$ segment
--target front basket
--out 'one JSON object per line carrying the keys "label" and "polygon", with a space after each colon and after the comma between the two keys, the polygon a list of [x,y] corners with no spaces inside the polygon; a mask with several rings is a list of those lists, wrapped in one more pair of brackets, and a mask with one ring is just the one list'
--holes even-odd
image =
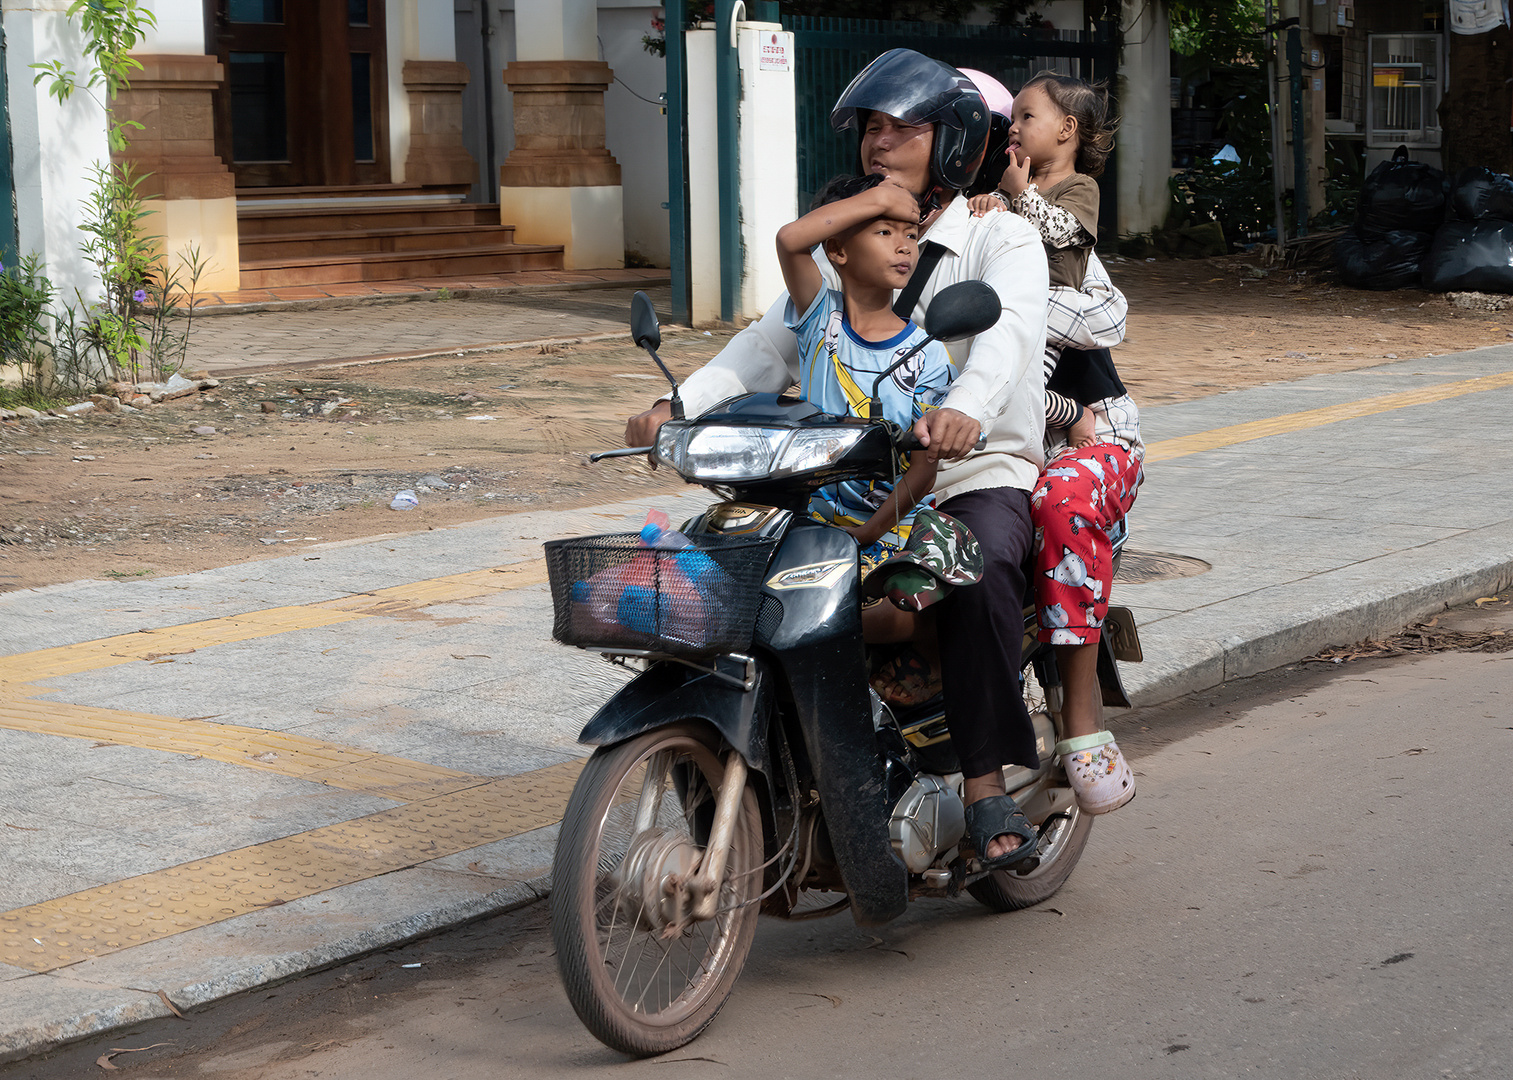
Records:
{"label": "front basket", "polygon": [[622,649],[684,655],[743,651],[751,645],[762,578],[777,541],[693,534],[683,548],[648,546],[636,532],[550,541],[544,545],[554,608],[553,639],[565,644],[606,651]]}

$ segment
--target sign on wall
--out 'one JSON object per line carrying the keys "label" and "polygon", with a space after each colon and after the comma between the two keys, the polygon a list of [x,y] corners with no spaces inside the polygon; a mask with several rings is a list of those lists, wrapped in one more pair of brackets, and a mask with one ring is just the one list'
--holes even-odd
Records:
{"label": "sign on wall", "polygon": [[759,60],[759,69],[769,71],[792,72],[793,35],[789,32],[765,32],[760,45]]}

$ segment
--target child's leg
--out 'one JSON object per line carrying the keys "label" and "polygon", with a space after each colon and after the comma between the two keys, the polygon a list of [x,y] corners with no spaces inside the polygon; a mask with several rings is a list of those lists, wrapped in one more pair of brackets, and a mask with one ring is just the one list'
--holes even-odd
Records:
{"label": "child's leg", "polygon": [[870,644],[887,644],[915,640],[918,625],[923,622],[915,612],[901,610],[885,600],[881,600],[862,609],[862,618],[864,641]]}
{"label": "child's leg", "polygon": [[1098,443],[1084,449],[1067,451],[1051,463],[1032,498],[1032,518],[1036,526],[1036,587],[1041,627],[1040,638],[1054,646],[1062,684],[1062,741],[1055,747],[1082,808],[1088,813],[1105,813],[1134,798],[1133,775],[1109,732],[1103,731],[1101,692],[1097,678],[1098,644],[1112,580],[1112,551],[1106,531],[1129,511],[1140,479],[1140,462],[1115,443]]}
{"label": "child's leg", "polygon": [[1115,443],[1102,443],[1061,454],[1051,463],[1032,497],[1032,518],[1036,527],[1035,581],[1041,640],[1056,646],[1064,696],[1063,714],[1067,736],[1087,735],[1101,729],[1101,713],[1096,676],[1097,647],[1112,582],[1112,552],[1107,533],[1126,514],[1134,499],[1140,463]]}

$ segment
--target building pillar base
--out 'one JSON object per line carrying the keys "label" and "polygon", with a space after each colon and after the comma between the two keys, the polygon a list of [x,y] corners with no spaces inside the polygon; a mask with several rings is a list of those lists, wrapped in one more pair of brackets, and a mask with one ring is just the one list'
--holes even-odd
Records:
{"label": "building pillar base", "polygon": [[564,187],[505,187],[502,182],[500,192],[501,224],[513,224],[518,243],[560,245],[564,247],[564,268],[568,270],[618,268],[624,266],[623,190],[619,185]]}
{"label": "building pillar base", "polygon": [[140,220],[143,234],[162,238],[158,244],[179,289],[187,291],[190,283],[189,259],[192,254],[203,267],[195,287],[198,293],[238,291],[241,287],[239,272],[239,237],[235,198],[220,199],[147,199],[142,203],[146,215]]}
{"label": "building pillar base", "polygon": [[212,55],[135,55],[142,67],[112,104],[112,118],[117,122],[133,121],[142,127],[128,130],[129,146],[112,160],[143,178],[138,190],[148,214],[140,226],[146,235],[160,237],[160,248],[169,258],[173,273],[185,284],[187,255],[192,248],[208,266],[198,285],[201,291],[232,291],[239,288],[238,236],[234,177],[214,151],[214,125],[211,96],[224,79],[224,70]]}
{"label": "building pillar base", "polygon": [[410,148],[404,169],[405,182],[427,185],[474,185],[479,179],[479,165],[464,147],[462,121],[462,93],[470,78],[466,65],[462,62],[405,60],[402,78],[409,97],[410,121]]}
{"label": "building pillar base", "polygon": [[562,244],[566,269],[622,267],[624,263],[623,193],[620,166],[605,148],[604,93],[614,76],[610,68],[601,61],[564,60],[556,61],[514,61],[506,69],[502,78],[514,95],[515,147],[500,169],[501,223],[514,225],[516,238],[523,243]]}

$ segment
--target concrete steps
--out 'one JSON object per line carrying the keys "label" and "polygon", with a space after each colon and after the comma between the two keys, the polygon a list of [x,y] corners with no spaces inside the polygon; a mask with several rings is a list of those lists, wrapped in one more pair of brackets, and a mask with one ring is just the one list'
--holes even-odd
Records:
{"label": "concrete steps", "polygon": [[239,257],[242,289],[451,277],[563,268],[561,246],[515,244],[513,226],[500,224],[498,206],[462,203],[460,194],[399,184],[344,188],[244,189],[238,192]]}

